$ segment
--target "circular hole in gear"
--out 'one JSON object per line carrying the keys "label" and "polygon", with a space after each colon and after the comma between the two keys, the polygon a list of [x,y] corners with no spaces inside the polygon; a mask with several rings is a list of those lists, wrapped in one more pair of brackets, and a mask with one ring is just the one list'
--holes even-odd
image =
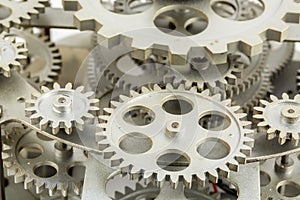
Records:
{"label": "circular hole in gear", "polygon": [[281,195],[285,197],[291,198],[296,197],[300,195],[300,185],[294,182],[290,181],[284,181],[280,182],[277,186],[277,192]]}
{"label": "circular hole in gear", "polygon": [[230,151],[230,146],[224,141],[218,138],[209,138],[205,140],[197,147],[197,152],[203,157],[207,158],[208,159],[215,160],[222,159],[229,155]]}
{"label": "circular hole in gear", "polygon": [[155,115],[153,111],[145,107],[141,106],[137,106],[130,108],[123,116],[124,121],[125,121],[130,124],[137,126],[144,126],[149,124],[152,123],[155,118]]}
{"label": "circular hole in gear", "polygon": [[178,36],[184,36],[182,37],[190,36],[198,34],[202,32],[207,28],[208,24],[208,19],[206,15],[199,10],[191,7],[181,5],[177,6],[171,6],[165,7],[158,11],[154,19],[154,23],[157,28],[163,32],[171,35]]}
{"label": "circular hole in gear", "polygon": [[42,147],[38,144],[28,144],[24,146],[22,146],[19,150],[19,154],[22,158],[27,159],[34,159],[42,155],[43,151]]}
{"label": "circular hole in gear", "polygon": [[181,171],[187,168],[190,164],[190,158],[185,153],[178,150],[169,150],[169,151],[159,156],[156,162],[159,167],[167,171],[174,172]]}
{"label": "circular hole in gear", "polygon": [[175,115],[183,115],[188,113],[192,111],[193,110],[193,106],[191,102],[188,100],[182,97],[173,96],[169,98],[162,104],[162,108],[168,113]]}
{"label": "circular hole in gear", "polygon": [[0,20],[3,20],[7,18],[12,14],[12,10],[9,8],[1,4],[0,5]]}
{"label": "circular hole in gear", "polygon": [[127,1],[109,0],[100,0],[101,4],[108,10],[115,13],[120,14],[124,14],[128,15],[133,14],[137,14],[145,11],[151,7],[153,3],[153,0],[133,0]]}
{"label": "circular hole in gear", "polygon": [[205,129],[212,131],[219,131],[227,129],[230,126],[231,122],[230,118],[226,115],[220,112],[214,111],[210,111],[212,112],[208,112],[202,115],[199,120],[199,125]]}
{"label": "circular hole in gear", "polygon": [[119,146],[124,152],[131,154],[141,154],[146,152],[150,150],[151,149],[153,144],[151,138],[141,133],[129,133],[125,135],[120,139]]}
{"label": "circular hole in gear", "polygon": [[271,183],[271,178],[269,174],[263,171],[260,171],[260,186],[264,187],[268,185],[269,185],[270,181]]}
{"label": "circular hole in gear", "polygon": [[41,178],[49,178],[57,174],[57,167],[53,167],[56,166],[54,163],[45,163],[43,164],[39,164],[34,167],[33,171],[35,175]]}
{"label": "circular hole in gear", "polygon": [[232,18],[236,16],[238,11],[236,3],[234,1],[230,1],[216,0],[211,2],[211,7],[216,14],[224,18]]}
{"label": "circular hole in gear", "polygon": [[72,177],[77,180],[83,181],[85,176],[86,167],[81,165],[77,165],[70,167],[68,170],[68,175]]}

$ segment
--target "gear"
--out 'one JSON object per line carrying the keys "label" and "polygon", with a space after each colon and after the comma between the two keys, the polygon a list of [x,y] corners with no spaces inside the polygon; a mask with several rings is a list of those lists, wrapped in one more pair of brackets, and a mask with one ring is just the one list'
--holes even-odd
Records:
{"label": "gear", "polygon": [[134,90],[143,86],[151,84],[160,83],[164,80],[164,75],[171,71],[172,71],[169,67],[159,64],[154,61],[150,59],[145,62],[140,62],[136,60],[132,59],[130,55],[134,49],[131,48],[122,43],[122,40],[121,42],[108,48],[103,46],[99,45],[94,49],[88,59],[87,76],[89,84],[93,91],[96,91],[97,96],[101,96],[105,93],[113,89],[118,88],[117,90],[122,89],[126,94],[130,89]]}
{"label": "gear", "polygon": [[50,197],[60,195],[65,197],[72,194],[80,195],[84,177],[79,173],[84,173],[85,163],[87,158],[82,150],[76,149],[42,136],[19,124],[15,124],[11,130],[6,130],[7,134],[2,139],[4,149],[2,153],[4,159],[3,162],[5,168],[8,176],[14,176],[14,183],[24,183],[24,189],[30,189],[35,186],[35,193],[40,194],[47,191]]}
{"label": "gear", "polygon": [[286,42],[282,43],[271,41],[270,44],[271,49],[266,63],[267,63],[268,72],[269,70],[273,75],[274,76],[278,76],[279,72],[285,68],[291,60],[293,56],[294,52],[295,44]]}
{"label": "gear", "polygon": [[30,117],[32,124],[39,124],[41,129],[46,129],[49,125],[52,129],[52,133],[57,134],[60,129],[63,128],[67,134],[71,134],[73,125],[82,130],[85,122],[94,123],[94,117],[99,110],[98,106],[99,100],[91,98],[94,93],[92,92],[83,93],[84,87],[79,87],[75,89],[72,89],[72,84],[68,83],[65,88],[61,88],[59,84],[54,83],[53,87],[53,91],[46,87],[41,88],[43,94],[32,94],[33,98],[30,100],[26,101],[26,108],[25,110],[28,117]]}
{"label": "gear", "polygon": [[267,139],[270,140],[277,136],[279,137],[278,141],[281,145],[285,144],[287,140],[291,140],[293,144],[297,145],[298,144],[300,129],[300,96],[299,94],[294,97],[294,99],[289,99],[289,97],[285,92],[282,96],[282,99],[278,99],[277,97],[272,95],[270,96],[271,102],[263,100],[259,100],[263,107],[255,107],[254,110],[258,113],[252,117],[260,122],[256,125],[263,131],[266,131]]}
{"label": "gear", "polygon": [[37,0],[17,1],[5,0],[1,0],[1,7],[0,5],[1,10],[0,27],[0,32],[4,31],[8,31],[11,26],[19,27],[22,23],[28,23],[33,15],[37,15],[41,12],[44,12],[45,6],[49,5],[49,4],[48,0]]}
{"label": "gear", "polygon": [[252,112],[253,107],[257,106],[259,104],[259,100],[264,98],[269,94],[271,94],[272,90],[272,85],[270,79],[270,73],[266,72],[263,72],[261,76],[255,83],[244,90],[244,92],[240,92],[238,95],[234,95],[232,99],[234,105],[238,105],[242,107],[244,112],[249,114],[251,110]]}
{"label": "gear", "polygon": [[49,37],[33,33],[33,29],[20,30],[18,29],[11,29],[9,33],[15,37],[24,39],[26,41],[29,54],[30,63],[23,69],[23,73],[33,82],[40,86],[44,85],[48,86],[53,84],[54,80],[58,78],[58,74],[61,68],[61,56],[58,49],[55,44],[50,42]]}
{"label": "gear", "polygon": [[[247,114],[239,114],[235,113],[240,107],[229,107],[230,100],[220,102],[220,94],[210,97],[207,89],[200,94],[194,86],[190,90],[186,90],[184,85],[181,85],[175,90],[171,84],[167,84],[165,90],[156,85],[149,89],[143,86],[141,94],[131,90],[131,97],[119,96],[121,102],[111,102],[114,108],[105,109],[108,115],[99,116],[99,119],[104,122],[99,124],[100,130],[96,135],[100,150],[102,150],[105,158],[110,158],[112,166],[119,166],[124,173],[128,173],[133,177],[142,175],[147,180],[155,181],[159,186],[165,181],[170,181],[175,188],[180,181],[184,182],[185,186],[190,187],[193,179],[203,185],[207,177],[211,181],[216,182],[219,175],[227,177],[230,170],[237,170],[239,163],[245,163],[246,154],[250,153],[253,140],[247,136],[254,132],[245,128],[252,123],[240,120]],[[217,150],[213,148],[217,146],[221,148]],[[195,123],[192,122],[191,119],[196,119]]]}
{"label": "gear", "polygon": [[[149,184],[145,186],[137,182],[135,188],[127,187],[125,187],[124,192],[116,191],[115,194],[115,200],[134,200],[141,196],[142,196],[146,199],[153,199],[157,198],[162,191],[162,190],[154,186],[153,184],[149,183]],[[220,199],[220,193],[209,194],[209,187],[201,188],[200,187],[196,189],[186,189],[184,190],[183,199],[190,200],[200,199],[203,200],[215,200]],[[167,193],[163,195],[168,196]]]}
{"label": "gear", "polygon": [[[109,9],[99,1],[83,0],[64,0],[64,6],[65,10],[80,10],[74,14],[75,26],[81,30],[96,30],[99,34],[108,38],[121,34],[133,40],[132,46],[138,49],[147,50],[135,55],[139,59],[143,59],[147,57],[151,46],[154,50],[158,45],[168,52],[172,53],[171,60],[172,64],[177,64],[178,56],[185,57],[193,52],[193,47],[201,45],[212,55],[215,63],[226,63],[226,52],[233,52],[238,49],[250,56],[257,55],[262,52],[263,40],[268,40],[283,41],[287,39],[290,28],[290,23],[297,23],[300,21],[295,19],[299,16],[300,4],[292,0],[262,0],[264,12],[254,20],[249,20],[243,23],[239,21],[225,19],[221,17],[211,9],[210,1],[184,1],[184,5],[178,1],[167,1],[159,0],[153,1],[152,6],[137,14],[129,14],[125,15]],[[228,27],[225,33],[223,27]],[[114,24],[114,28],[111,28],[111,24]],[[197,19],[196,22],[190,19]]]}
{"label": "gear", "polygon": [[21,61],[23,61],[27,59],[26,55],[27,51],[27,50],[24,43],[18,43],[16,42],[14,37],[10,36],[3,32],[3,33],[0,34],[0,73],[7,77],[10,77],[10,72],[11,68],[16,68],[14,69],[20,70],[21,68]]}

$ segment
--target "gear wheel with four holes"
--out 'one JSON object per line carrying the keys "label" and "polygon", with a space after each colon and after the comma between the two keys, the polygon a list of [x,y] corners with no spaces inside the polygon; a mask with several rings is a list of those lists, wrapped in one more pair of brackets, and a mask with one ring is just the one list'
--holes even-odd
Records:
{"label": "gear wheel with four holes", "polygon": [[18,42],[18,44],[15,40],[15,37],[9,36],[6,32],[5,34],[4,32],[0,34],[0,73],[7,77],[10,77],[10,73],[11,68],[16,68],[14,69],[20,70],[22,66],[21,61],[25,61],[27,58],[26,54],[28,50],[25,48],[25,44],[23,43]]}
{"label": "gear wheel with four holes", "polygon": [[1,0],[1,9],[0,28],[0,32],[4,31],[8,31],[10,27],[14,26],[15,27],[19,27],[21,24],[28,23],[33,15],[38,15],[39,13],[44,12],[45,7],[49,4],[48,0],[29,0],[23,1],[5,0]]}
{"label": "gear wheel with four holes", "polygon": [[287,140],[291,140],[293,144],[297,145],[298,144],[300,129],[300,96],[299,94],[294,97],[294,99],[289,99],[289,97],[286,93],[282,94],[282,99],[278,99],[276,96],[272,95],[270,96],[271,102],[264,100],[259,100],[263,107],[255,107],[254,110],[258,113],[252,117],[260,122],[257,125],[260,130],[266,132],[268,141],[278,136],[278,141],[281,145],[285,144]]}
{"label": "gear wheel with four holes", "polygon": [[[63,0],[65,10],[80,10],[74,14],[75,26],[81,30],[94,30],[104,37],[109,38],[121,34],[133,40],[132,45],[134,48],[145,50],[135,55],[138,59],[145,59],[150,50],[148,48],[159,46],[166,50],[166,56],[170,50],[172,55],[170,59],[172,64],[178,64],[178,56],[185,57],[194,53],[192,47],[199,46],[205,47],[208,53],[212,55],[215,63],[226,63],[226,53],[240,50],[250,56],[261,54],[264,40],[269,40],[282,41],[287,40],[290,30],[290,23],[300,23],[296,20],[300,13],[300,4],[293,0],[262,0],[264,12],[254,20],[242,21],[230,20],[220,17],[213,9],[210,1],[184,1],[184,6],[182,1],[171,1],[157,0],[153,1],[151,6],[147,7],[142,11],[136,14],[122,14],[108,8],[99,1],[85,0]],[[174,21],[165,21],[170,18]],[[228,27],[224,33],[224,27]],[[113,29],[110,24],[114,24]]]}
{"label": "gear wheel with four holes", "polygon": [[186,90],[182,84],[175,88],[168,83],[165,88],[155,85],[151,88],[142,87],[140,94],[132,90],[130,97],[120,95],[120,102],[112,101],[112,107],[104,110],[109,114],[99,116],[101,123],[99,124],[100,130],[96,135],[96,139],[100,148],[103,152],[105,158],[110,159],[112,166],[118,166],[122,172],[130,174],[133,178],[142,175],[145,180],[156,182],[160,187],[164,181],[169,181],[175,189],[181,180],[189,188],[194,180],[203,185],[206,179],[217,182],[219,176],[228,177],[231,170],[238,170],[239,163],[245,163],[246,155],[249,155],[254,141],[249,137],[253,132],[247,128],[252,123],[241,119],[247,115],[243,113],[236,113],[239,107],[230,107],[230,100],[220,101],[220,95],[210,96],[208,90],[199,93],[196,87]]}
{"label": "gear wheel with four holes", "polygon": [[59,72],[61,69],[61,62],[62,64],[61,56],[58,49],[54,43],[50,42],[49,37],[39,34],[33,33],[33,29],[29,29],[21,30],[13,28],[10,31],[10,35],[13,35],[14,37],[24,39],[26,42],[26,46],[28,50],[29,56],[28,56],[30,60],[28,64],[24,68],[22,72],[32,82],[38,87],[43,85],[48,86],[52,85],[54,81],[58,78]]}
{"label": "gear wheel with four holes", "polygon": [[78,149],[73,148],[40,135],[35,132],[25,128],[19,124],[14,124],[14,127],[6,131],[6,135],[2,136],[3,146],[3,163],[8,176],[14,176],[14,183],[24,183],[24,188],[27,189],[34,187],[37,194],[40,194],[47,190],[50,197],[60,195],[64,197],[72,194],[75,195],[80,195],[82,189],[83,177],[79,174],[73,174],[85,168],[85,164],[87,158],[83,151]]}
{"label": "gear wheel with four holes", "polygon": [[84,87],[82,86],[72,90],[72,84],[68,83],[65,88],[61,88],[59,84],[55,83],[52,90],[43,86],[41,89],[43,94],[32,94],[32,99],[27,101],[26,102],[26,108],[25,110],[27,115],[31,120],[31,124],[38,124],[41,129],[45,129],[51,126],[53,134],[57,134],[60,129],[64,129],[67,134],[71,134],[72,130],[74,126],[82,130],[85,122],[93,123],[95,116],[99,110],[98,103],[99,105],[99,99],[93,99],[94,92],[83,93]]}

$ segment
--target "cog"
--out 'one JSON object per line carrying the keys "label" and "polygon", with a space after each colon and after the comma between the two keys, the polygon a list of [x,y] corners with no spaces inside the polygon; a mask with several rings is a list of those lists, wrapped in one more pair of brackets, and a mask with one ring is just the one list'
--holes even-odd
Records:
{"label": "cog", "polygon": [[24,39],[27,43],[26,47],[28,48],[29,54],[30,63],[25,66],[22,73],[38,86],[43,86],[41,85],[49,86],[53,84],[53,83],[58,77],[62,62],[61,57],[59,50],[54,43],[50,42],[49,37],[33,33],[33,29],[29,29],[21,30],[13,28],[10,31],[10,35],[13,35],[15,37]]}
{"label": "cog", "polygon": [[[140,94],[131,90],[131,97],[120,96],[120,102],[111,101],[112,108],[105,109],[107,114],[98,117],[102,121],[99,125],[100,130],[96,135],[96,140],[106,159],[110,159],[112,166],[118,166],[121,171],[134,177],[142,175],[144,179],[154,181],[160,186],[165,181],[169,181],[175,189],[181,180],[189,188],[194,180],[203,185],[206,179],[216,182],[219,176],[227,177],[231,170],[238,170],[239,163],[245,163],[246,157],[250,152],[254,141],[247,136],[253,132],[245,127],[252,123],[241,120],[246,114],[237,114],[238,107],[230,107],[230,100],[220,101],[220,95],[210,96],[208,90],[198,93],[196,86],[187,91],[184,85],[180,85],[176,90],[171,84],[167,84],[165,89],[155,84],[152,88],[142,87]],[[216,152],[213,148],[217,146],[221,147]],[[192,119],[196,119],[194,124]]]}
{"label": "cog", "polygon": [[15,126],[4,136],[2,138],[4,148],[2,153],[3,157],[3,163],[8,176],[14,176],[14,183],[24,183],[24,189],[30,189],[35,186],[35,193],[40,194],[47,191],[49,196],[52,197],[59,195],[66,197],[70,194],[76,195],[80,195],[82,189],[83,179],[84,177],[80,175],[81,169],[84,169],[87,158],[82,150],[76,149],[37,134],[36,132],[26,129],[20,125]]}
{"label": "cog", "polygon": [[[157,0],[152,2],[152,6],[146,8],[137,14],[123,14],[108,8],[99,1],[83,0],[63,0],[65,10],[80,10],[74,14],[75,26],[81,30],[94,30],[104,37],[109,38],[121,34],[133,40],[132,46],[143,51],[135,55],[137,59],[144,59],[148,57],[149,49],[158,45],[164,48],[167,55],[171,51],[170,59],[171,63],[176,64],[178,56],[185,57],[193,52],[193,47],[202,45],[212,56],[216,63],[226,63],[226,53],[240,50],[250,56],[257,55],[262,52],[263,41],[268,40],[283,41],[289,39],[290,23],[299,23],[299,20],[294,20],[299,17],[300,4],[293,0],[262,0],[264,12],[254,20],[249,20],[242,23],[238,21],[225,19],[216,14],[211,7],[210,1],[185,1],[184,5],[180,2]],[[224,33],[223,27],[228,27]],[[198,19],[196,22],[189,19]],[[167,21],[171,17],[173,21]],[[111,28],[111,24],[114,24],[114,28]],[[135,30],[129,32],[127,30]],[[170,23],[175,20],[175,23]]]}
{"label": "cog", "polygon": [[262,105],[261,107],[255,107],[254,110],[258,113],[252,117],[260,122],[257,125],[261,130],[266,132],[268,141],[278,136],[278,141],[280,145],[285,144],[287,140],[291,140],[294,145],[298,144],[300,129],[300,96],[299,94],[294,97],[294,99],[289,99],[289,96],[285,93],[282,94],[282,99],[278,99],[276,96],[272,95],[270,96],[271,102],[263,100],[259,100]]}
{"label": "cog", "polygon": [[278,76],[281,71],[282,70],[288,65],[292,58],[294,53],[295,44],[286,42],[282,43],[271,41],[270,44],[271,49],[267,60],[267,67],[268,69],[275,77]]}
{"label": "cog", "polygon": [[[128,186],[124,188],[124,192],[120,191],[116,191],[115,194],[115,200],[134,200],[141,196],[142,196],[147,199],[153,199],[157,198],[162,191],[160,188],[156,187],[151,183],[150,183],[145,186],[139,183],[136,183],[135,188],[128,187]],[[209,188],[207,187],[202,188],[198,187],[200,188],[186,189],[184,190],[182,195],[184,200],[192,200],[196,199],[207,200],[214,200],[221,199],[220,197],[220,193],[216,193],[210,194],[209,192]],[[169,194],[165,194],[166,197]]]}
{"label": "cog", "polygon": [[4,31],[8,31],[10,27],[15,26],[13,27],[18,27],[22,24],[26,23],[30,23],[29,22],[32,16],[37,15],[42,12],[44,12],[45,6],[49,5],[49,4],[48,0],[32,0],[20,1],[2,0],[1,3],[1,12],[4,12],[1,14],[0,23],[0,34],[4,29]]}
{"label": "cog", "polygon": [[240,89],[241,91],[243,90],[245,91],[241,92],[237,95],[232,96],[233,104],[233,105],[237,105],[241,106],[244,112],[248,113],[252,112],[253,108],[259,104],[259,100],[265,98],[269,93],[270,95],[273,89],[272,86],[270,79],[270,73],[266,71],[261,74],[261,77],[256,81],[255,82],[255,83],[244,90],[244,89]]}
{"label": "cog", "polygon": [[82,130],[85,122],[93,123],[96,114],[99,110],[98,106],[99,100],[92,98],[95,93],[91,92],[83,93],[84,87],[82,86],[72,90],[72,85],[73,84],[69,83],[62,89],[58,83],[54,83],[53,90],[43,86],[41,89],[43,94],[32,94],[32,99],[27,101],[25,110],[27,115],[30,119],[32,124],[39,124],[40,128],[43,130],[51,126],[53,134],[57,134],[62,127],[68,135],[72,133],[72,127],[75,126],[81,130]]}
{"label": "cog", "polygon": [[87,71],[87,76],[89,84],[92,90],[96,93],[97,97],[102,95],[107,92],[113,89],[118,90],[122,89],[124,94],[130,90],[135,90],[143,86],[151,84],[158,84],[164,81],[164,75],[173,70],[170,69],[170,68],[151,59],[144,62],[139,61],[132,59],[130,54],[135,50],[123,43],[122,38],[119,43],[112,46],[108,48],[101,45],[97,46],[89,57]]}
{"label": "cog", "polygon": [[27,54],[27,50],[24,43],[18,43],[16,42],[14,37],[10,36],[6,33],[4,33],[4,32],[0,34],[0,73],[7,77],[10,77],[11,73],[10,72],[11,68],[16,68],[14,69],[20,70],[22,65],[21,66],[21,62],[27,59],[26,52]]}

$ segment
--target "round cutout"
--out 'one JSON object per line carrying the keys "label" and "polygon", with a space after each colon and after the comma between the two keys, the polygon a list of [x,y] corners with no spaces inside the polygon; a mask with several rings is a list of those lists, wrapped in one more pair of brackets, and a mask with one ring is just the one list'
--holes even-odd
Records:
{"label": "round cutout", "polygon": [[192,111],[193,110],[193,106],[191,102],[188,100],[182,97],[178,97],[174,96],[170,98],[163,103],[162,107],[167,113],[175,115],[183,115],[188,113]]}
{"label": "round cutout", "polygon": [[123,116],[123,119],[128,123],[132,125],[139,126],[144,126],[149,124],[154,121],[155,115],[153,111],[145,107],[141,106],[131,107]]}
{"label": "round cutout", "polygon": [[158,166],[162,169],[167,170],[165,171],[176,172],[181,171],[187,168],[190,164],[190,158],[184,153],[178,150],[169,150],[169,151],[159,156],[156,162]]}
{"label": "round cutout", "polygon": [[220,139],[216,138],[208,138],[200,144],[197,148],[197,152],[203,157],[208,159],[215,160],[222,159],[229,155],[230,151],[230,148],[228,144],[224,141]]}
{"label": "round cutout", "polygon": [[205,129],[213,131],[221,131],[226,129],[230,126],[231,122],[230,118],[226,115],[220,112],[214,111],[210,112],[208,112],[202,115],[199,120],[199,125]]}
{"label": "round cutout", "polygon": [[0,4],[0,20],[2,20],[7,19],[10,15],[11,17],[12,12],[13,11],[9,8],[5,6]]}
{"label": "round cutout", "polygon": [[38,144],[28,144],[24,146],[22,146],[19,150],[19,154],[20,154],[22,158],[27,159],[34,159],[42,155],[43,151],[42,147]]}
{"label": "round cutout", "polygon": [[41,164],[36,166],[35,168],[34,166],[34,174],[39,177],[44,178],[49,178],[57,174],[57,167],[53,167],[55,166],[55,164],[45,163],[46,164]]}
{"label": "round cutout", "polygon": [[85,166],[80,165],[76,165],[71,167],[68,169],[68,175],[72,177],[77,180],[83,181],[85,176],[85,172],[86,170]]}
{"label": "round cutout", "polygon": [[263,171],[260,171],[260,186],[264,187],[268,185],[269,185],[270,181],[271,183],[271,178],[269,174]]}
{"label": "round cutout", "polygon": [[152,148],[152,143],[153,145],[151,138],[141,133],[130,133],[125,135],[120,139],[119,146],[124,152],[131,154],[140,154],[144,153],[148,151]]}

